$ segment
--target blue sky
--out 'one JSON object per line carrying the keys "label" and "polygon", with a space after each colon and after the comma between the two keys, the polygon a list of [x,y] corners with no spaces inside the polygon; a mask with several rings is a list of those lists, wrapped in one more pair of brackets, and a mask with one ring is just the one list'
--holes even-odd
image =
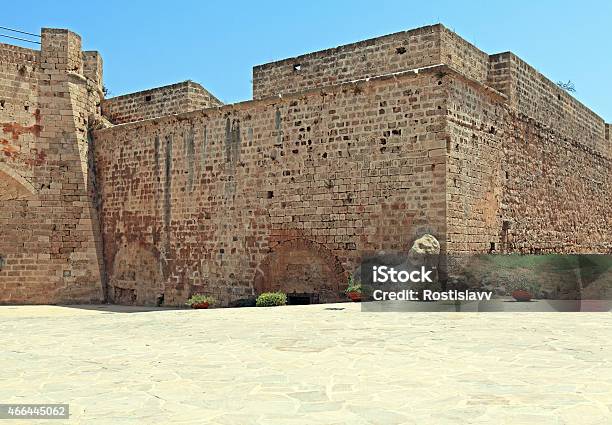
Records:
{"label": "blue sky", "polygon": [[[82,36],[84,49],[101,51],[104,61],[105,84],[113,96],[189,79],[199,82],[226,103],[251,99],[251,69],[254,65],[429,24],[440,22],[488,53],[511,50],[554,81],[572,80],[576,88],[576,97],[608,121],[612,121],[612,4],[609,0],[595,1],[450,1],[423,0],[415,1],[332,1],[237,1],[228,2],[182,1],[106,1],[100,2],[74,1],[29,1],[27,9],[18,1],[3,1],[0,25],[38,33],[41,27],[69,28]],[[0,38],[0,42],[20,43]]]}

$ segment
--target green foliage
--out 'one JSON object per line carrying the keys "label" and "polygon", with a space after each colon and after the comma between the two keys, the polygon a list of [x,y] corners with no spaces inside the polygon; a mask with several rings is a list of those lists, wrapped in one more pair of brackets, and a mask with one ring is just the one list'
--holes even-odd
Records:
{"label": "green foliage", "polygon": [[287,299],[286,294],[279,292],[266,292],[268,293],[263,293],[257,297],[256,304],[257,307],[262,307],[279,306],[286,305]]}
{"label": "green foliage", "polygon": [[577,256],[552,254],[544,255],[533,255],[510,254],[506,255],[491,255],[478,257],[480,259],[491,264],[496,268],[511,269],[523,268],[536,271],[543,270],[547,270],[562,271],[575,269],[577,266]]}
{"label": "green foliage", "polygon": [[515,273],[507,280],[507,288],[511,291],[523,290],[529,292],[532,296],[537,297],[541,290],[541,285],[536,281],[528,276],[524,273]]}
{"label": "green foliage", "polygon": [[356,292],[361,293],[362,291],[362,286],[361,282],[357,281],[355,281],[351,275],[349,275],[348,280],[348,286],[346,290],[345,289],[345,293]]}
{"label": "green foliage", "polygon": [[215,302],[214,298],[201,294],[195,294],[190,297],[186,303],[186,305],[190,306],[194,304],[208,303],[209,305],[213,305]]}

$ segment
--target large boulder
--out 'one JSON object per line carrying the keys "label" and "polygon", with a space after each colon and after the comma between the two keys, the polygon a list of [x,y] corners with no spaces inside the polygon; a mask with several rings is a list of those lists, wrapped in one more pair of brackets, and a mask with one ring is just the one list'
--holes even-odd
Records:
{"label": "large boulder", "polygon": [[[429,234],[425,234],[416,240],[409,251],[401,253],[393,252],[379,252],[374,255],[366,257],[353,274],[353,278],[361,282],[367,294],[372,290],[382,288],[391,291],[397,291],[407,289],[415,290],[421,294],[424,289],[428,289],[436,291],[441,289],[438,273],[440,245],[436,238]],[[423,267],[427,270],[431,270],[429,277],[433,282],[417,282],[393,283],[389,282],[383,283],[374,283],[372,280],[372,271],[374,266],[379,267],[384,266],[395,269],[398,273],[402,271],[409,272],[419,270]]]}
{"label": "large boulder", "polygon": [[438,269],[440,262],[440,242],[432,235],[426,233],[414,241],[412,246],[408,253],[408,261],[412,269],[417,269],[423,266],[428,270],[432,271],[430,276],[434,282],[420,283],[413,283],[411,289],[421,292],[426,289],[437,291],[441,291],[441,286],[438,273]]}
{"label": "large boulder", "polygon": [[440,243],[435,237],[430,234],[425,234],[419,238],[415,240],[408,254],[410,259],[414,261],[421,262],[429,256],[438,256],[440,253]]}

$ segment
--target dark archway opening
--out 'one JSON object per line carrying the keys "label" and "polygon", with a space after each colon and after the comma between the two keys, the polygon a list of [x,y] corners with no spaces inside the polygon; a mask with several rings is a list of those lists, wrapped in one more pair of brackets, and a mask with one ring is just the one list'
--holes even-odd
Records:
{"label": "dark archway opening", "polygon": [[287,295],[287,305],[304,305],[315,304],[319,303],[319,298],[318,294],[314,293],[291,293]]}
{"label": "dark archway opening", "polygon": [[336,302],[340,301],[343,297],[346,281],[344,270],[337,257],[323,245],[307,240],[298,238],[276,245],[260,264],[254,279],[253,286],[256,295],[266,292],[280,291],[287,295],[287,303],[291,305]]}

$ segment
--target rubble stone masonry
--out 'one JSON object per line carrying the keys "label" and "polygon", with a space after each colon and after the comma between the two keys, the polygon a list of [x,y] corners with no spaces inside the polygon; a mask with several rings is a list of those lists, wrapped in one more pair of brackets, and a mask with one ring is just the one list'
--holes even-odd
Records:
{"label": "rubble stone masonry", "polygon": [[0,44],[0,116],[3,127],[0,166],[0,231],[0,302],[75,302],[105,300],[123,304],[180,305],[194,292],[212,295],[225,306],[268,290],[279,290],[321,302],[340,300],[346,284],[346,274],[355,270],[364,254],[408,249],[416,238],[427,232],[438,238],[445,253],[612,253],[611,139],[610,125],[511,52],[488,55],[438,24],[254,67],[253,100],[225,106],[199,85],[187,82],[102,101],[101,60],[97,54],[80,51],[78,36],[63,30],[44,30],[41,52]]}

